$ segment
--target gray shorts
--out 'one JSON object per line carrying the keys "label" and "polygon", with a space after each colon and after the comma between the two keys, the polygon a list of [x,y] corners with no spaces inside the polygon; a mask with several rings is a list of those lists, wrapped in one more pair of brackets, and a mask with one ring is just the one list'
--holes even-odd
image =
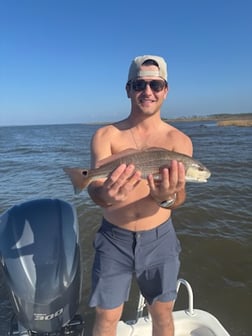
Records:
{"label": "gray shorts", "polygon": [[165,302],[171,301],[176,298],[176,283],[180,264],[179,260],[180,244],[177,238],[171,219],[151,230],[134,232],[120,228],[110,223],[103,219],[102,224],[95,237],[94,243],[94,247],[96,251],[94,261],[92,275],[92,289],[90,301],[90,307],[98,306],[105,309],[111,309],[119,306],[123,303],[128,300],[133,272],[135,274],[140,291],[150,305],[157,300]]}

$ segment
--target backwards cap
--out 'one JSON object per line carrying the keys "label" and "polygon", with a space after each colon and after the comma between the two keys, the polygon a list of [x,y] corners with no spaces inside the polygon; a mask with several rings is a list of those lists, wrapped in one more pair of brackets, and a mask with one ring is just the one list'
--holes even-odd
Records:
{"label": "backwards cap", "polygon": [[[160,77],[167,81],[168,78],[167,67],[165,60],[161,57],[152,55],[146,55],[142,56],[139,56],[134,59],[131,64],[129,69],[128,80],[129,81],[134,79],[138,77],[150,76],[157,77],[155,76]],[[141,70],[141,67],[146,60],[151,60],[155,61],[158,65],[158,69],[154,71],[152,69],[151,71],[147,70]]]}

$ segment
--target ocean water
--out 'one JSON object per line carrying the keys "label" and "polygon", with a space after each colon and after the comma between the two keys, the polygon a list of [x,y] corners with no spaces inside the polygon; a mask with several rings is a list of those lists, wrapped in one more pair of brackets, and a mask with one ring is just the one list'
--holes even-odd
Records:
{"label": "ocean water", "polygon": [[[233,336],[252,336],[251,306],[252,302],[252,227],[251,223],[252,211],[252,135],[251,128],[227,127],[217,127],[214,122],[182,122],[173,124],[191,137],[194,145],[194,157],[203,162],[213,173],[207,184],[187,184],[187,199],[184,205],[173,212],[174,225],[182,245],[180,277],[187,279],[194,289],[195,308],[206,310],[215,315]],[[88,307],[87,302],[90,286],[90,271],[93,257],[92,238],[100,223],[101,213],[99,208],[95,206],[84,190],[79,196],[74,196],[72,187],[68,178],[63,171],[63,166],[74,166],[89,167],[89,147],[91,137],[98,125],[67,125],[0,127],[0,214],[12,206],[28,200],[46,197],[61,198],[70,202],[77,208],[83,257],[83,278],[82,301],[79,309],[86,321],[88,331],[93,323],[94,311]],[[0,271],[0,336],[7,335],[9,321],[12,315],[12,311],[2,273]],[[137,291],[133,283],[130,301],[125,305],[124,319],[134,319]],[[187,309],[187,298],[179,296],[174,309]]]}

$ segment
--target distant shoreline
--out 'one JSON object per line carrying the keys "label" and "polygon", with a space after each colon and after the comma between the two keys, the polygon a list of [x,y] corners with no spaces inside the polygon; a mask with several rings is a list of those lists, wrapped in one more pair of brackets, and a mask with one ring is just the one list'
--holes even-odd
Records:
{"label": "distant shoreline", "polygon": [[203,121],[201,122],[208,121],[215,121],[217,124],[217,126],[234,126],[247,127],[251,127],[252,125],[252,113],[243,113],[241,114],[217,114],[206,116],[181,117],[177,118],[169,119],[164,119],[165,121],[170,122],[188,122]]}
{"label": "distant shoreline", "polygon": [[[205,116],[180,117],[176,118],[161,118],[166,122],[170,123],[177,122],[207,122],[209,121],[216,122],[217,126],[237,126],[252,127],[252,113],[242,113],[240,114],[216,114]],[[59,123],[55,123],[51,124],[39,124],[7,125],[0,125],[0,127],[16,127],[21,126],[19,127],[26,126],[47,126],[66,125]],[[84,123],[80,122],[72,123],[73,125],[77,124],[88,125],[103,125],[112,124],[117,121],[97,121],[95,122],[90,122]]]}
{"label": "distant shoreline", "polygon": [[230,119],[232,120],[225,120],[219,121],[217,122],[217,126],[233,126],[246,127],[250,127],[252,126],[252,122],[251,118],[250,120],[241,120],[233,119],[235,120]]}
{"label": "distant shoreline", "polygon": [[[240,114],[216,114],[205,116],[180,117],[176,118],[161,118],[165,121],[169,123],[176,122],[202,122],[211,121],[216,122],[218,126],[252,126],[252,113],[242,113]],[[97,122],[87,123],[88,124],[97,125],[101,125],[112,124],[116,122],[114,121],[110,121],[104,122],[106,121],[102,122]]]}

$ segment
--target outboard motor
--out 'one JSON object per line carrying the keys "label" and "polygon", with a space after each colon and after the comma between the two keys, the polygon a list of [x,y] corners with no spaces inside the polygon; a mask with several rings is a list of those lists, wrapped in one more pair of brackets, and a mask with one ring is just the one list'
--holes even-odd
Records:
{"label": "outboard motor", "polygon": [[15,315],[16,323],[11,328],[9,335],[50,335],[62,335],[64,330],[68,331],[72,324],[82,324],[81,320],[77,323],[75,315],[80,302],[81,284],[79,231],[76,213],[70,203],[57,199],[38,199],[15,206],[5,212],[0,218],[0,257],[6,284],[10,292],[10,298]]}

